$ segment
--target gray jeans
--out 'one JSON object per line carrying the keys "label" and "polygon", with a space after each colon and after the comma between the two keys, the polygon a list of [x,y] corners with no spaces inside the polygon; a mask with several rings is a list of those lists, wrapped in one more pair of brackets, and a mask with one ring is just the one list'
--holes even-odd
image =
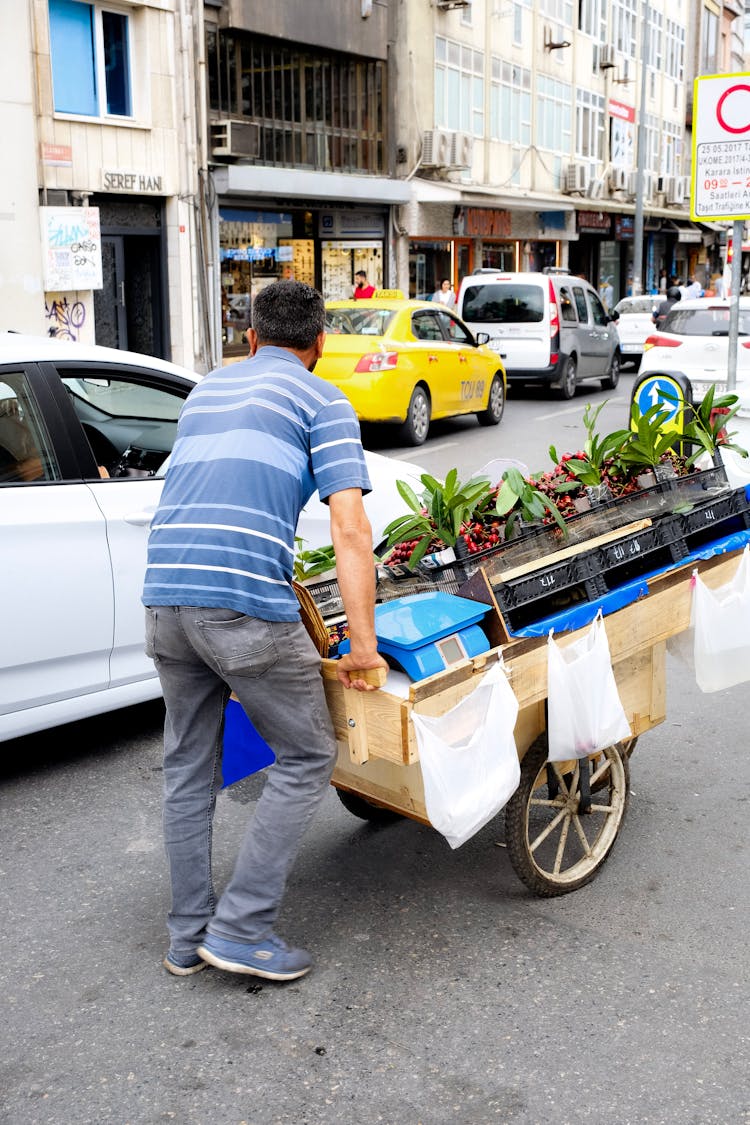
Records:
{"label": "gray jeans", "polygon": [[[166,705],[164,744],[164,833],[171,878],[172,908],[167,920],[173,952],[191,953],[207,931],[230,940],[260,941],[272,930],[290,871],[305,831],[326,792],[335,762],[336,744],[326,704],[318,654],[301,622],[266,622],[223,608],[156,607],[146,608],[146,651],[155,661]],[[220,786],[224,711],[231,688],[260,734],[273,749],[277,760],[268,770],[263,791],[248,826],[229,882],[217,903],[214,893],[211,864],[212,828],[217,790]]]}

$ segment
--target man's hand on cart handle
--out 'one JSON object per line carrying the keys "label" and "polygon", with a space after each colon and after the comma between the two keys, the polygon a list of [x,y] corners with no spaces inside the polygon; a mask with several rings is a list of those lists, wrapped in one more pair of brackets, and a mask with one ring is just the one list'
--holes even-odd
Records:
{"label": "man's hand on cart handle", "polygon": [[349,653],[345,653],[337,662],[336,673],[338,679],[345,688],[352,688],[356,690],[370,692],[376,690],[385,684],[388,667],[387,662],[377,654],[371,660],[364,660]]}

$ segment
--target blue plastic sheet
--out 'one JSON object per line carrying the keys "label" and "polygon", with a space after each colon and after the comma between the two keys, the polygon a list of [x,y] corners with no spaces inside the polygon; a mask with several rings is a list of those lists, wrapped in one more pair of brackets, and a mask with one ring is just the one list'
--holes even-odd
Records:
{"label": "blue plastic sheet", "polygon": [[276,760],[273,751],[261,737],[245,713],[239,702],[230,699],[226,705],[222,763],[222,789],[272,764]]}

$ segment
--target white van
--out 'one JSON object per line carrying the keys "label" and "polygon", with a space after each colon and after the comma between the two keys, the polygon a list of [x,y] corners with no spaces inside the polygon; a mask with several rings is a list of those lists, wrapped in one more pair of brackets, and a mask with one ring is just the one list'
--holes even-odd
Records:
{"label": "white van", "polygon": [[489,346],[500,353],[505,365],[508,383],[542,384],[556,388],[564,399],[573,398],[578,382],[597,378],[605,389],[614,389],[618,384],[621,363],[620,342],[614,318],[608,314],[596,290],[582,278],[556,273],[509,273],[484,269],[463,279],[459,289],[456,311],[473,332],[489,332]]}

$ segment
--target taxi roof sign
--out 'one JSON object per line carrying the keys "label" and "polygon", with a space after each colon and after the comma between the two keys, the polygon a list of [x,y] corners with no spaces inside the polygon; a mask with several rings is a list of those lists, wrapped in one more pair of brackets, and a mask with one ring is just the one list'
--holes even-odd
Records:
{"label": "taxi roof sign", "polygon": [[373,298],[382,299],[405,299],[403,291],[396,289],[376,289],[373,294]]}

